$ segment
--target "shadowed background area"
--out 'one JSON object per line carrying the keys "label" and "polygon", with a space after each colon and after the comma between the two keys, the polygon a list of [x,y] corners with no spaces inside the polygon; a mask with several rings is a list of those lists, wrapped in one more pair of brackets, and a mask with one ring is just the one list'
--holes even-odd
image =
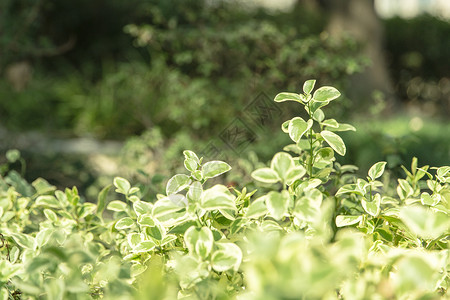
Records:
{"label": "shadowed background area", "polygon": [[303,114],[295,104],[273,105],[273,97],[280,91],[299,92],[303,81],[314,78],[322,85],[336,86],[344,95],[326,113],[343,122],[355,124],[359,131],[344,136],[349,153],[341,162],[359,164],[362,174],[377,160],[387,160],[389,168],[400,171],[400,165],[408,164],[415,155],[421,164],[444,165],[450,163],[450,42],[449,5],[446,1],[320,0],[261,1],[177,0],[134,0],[128,1],[2,0],[0,7],[0,163],[7,162],[3,155],[8,149],[19,148],[26,163],[25,170],[18,161],[9,166],[24,171],[29,181],[41,176],[60,187],[76,185],[89,197],[118,174],[140,183],[153,195],[167,178],[182,166],[182,150],[191,149],[209,159],[227,159],[236,170],[234,177],[227,180],[244,184],[251,169],[265,162],[289,140],[279,129],[282,122],[295,115]]}

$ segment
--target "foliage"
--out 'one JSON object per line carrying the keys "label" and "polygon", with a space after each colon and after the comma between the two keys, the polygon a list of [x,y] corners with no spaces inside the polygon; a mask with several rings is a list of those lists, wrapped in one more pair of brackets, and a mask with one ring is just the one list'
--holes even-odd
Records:
{"label": "foliage", "polygon": [[[1,299],[90,299],[175,299],[357,299],[432,298],[448,296],[450,259],[448,248],[450,229],[450,167],[431,168],[427,166],[419,167],[415,158],[410,169],[403,168],[407,176],[394,184],[385,180],[386,162],[375,162],[364,179],[351,174],[357,167],[337,164],[335,154],[344,155],[347,151],[340,132],[356,130],[353,126],[325,118],[323,108],[340,96],[338,89],[327,86],[314,90],[315,80],[307,80],[301,93],[280,93],[275,98],[276,102],[293,101],[304,107],[309,118],[294,117],[280,126],[294,142],[274,155],[270,165],[253,171],[252,176],[260,186],[259,191],[246,189],[238,190],[212,183],[214,178],[229,171],[232,167],[224,161],[205,161],[190,150],[184,151],[184,166],[187,172],[174,175],[167,183],[165,191],[154,202],[143,199],[141,190],[120,176],[99,193],[97,203],[83,202],[75,188],[58,191],[42,178],[35,180],[31,185],[24,181],[17,172],[11,171],[0,179],[0,269]],[[17,152],[8,154],[9,161],[17,160]],[[109,201],[111,188],[115,189],[114,200]]]}
{"label": "foliage", "polygon": [[[294,90],[296,83],[292,78],[301,78],[315,75],[322,82],[335,82],[344,87],[346,76],[358,72],[366,65],[360,54],[360,46],[350,39],[335,41],[325,33],[321,34],[321,17],[305,11],[309,15],[297,20],[296,12],[272,14],[245,9],[233,1],[214,5],[206,1],[161,1],[149,0],[140,2],[106,1],[102,11],[90,1],[56,3],[40,9],[39,19],[45,24],[37,23],[37,31],[27,32],[31,39],[43,31],[56,40],[66,40],[67,31],[77,28],[77,41],[73,49],[63,57],[40,60],[33,64],[33,77],[22,91],[13,90],[6,81],[0,82],[1,98],[17,100],[0,102],[0,111],[3,126],[13,129],[43,129],[77,135],[120,139],[158,126],[166,138],[180,131],[201,133],[202,138],[209,137],[224,128],[231,118],[260,93],[274,94],[282,85]],[[92,31],[91,18],[105,21],[99,30]],[[118,33],[116,27],[126,20],[131,23]],[[120,59],[113,59],[116,47],[121,49]],[[55,32],[45,32],[45,28],[54,28]],[[124,47],[122,39],[127,39],[128,47]],[[132,38],[138,48],[131,47]],[[49,113],[57,118],[45,118]],[[36,48],[35,42],[29,41]]]}
{"label": "foliage", "polygon": [[398,94],[403,100],[420,107],[422,111],[430,115],[440,115],[447,117],[450,112],[450,105],[448,101],[450,93],[450,83],[448,70],[446,66],[450,64],[450,42],[447,37],[450,33],[450,22],[428,15],[423,15],[410,19],[393,18],[384,21],[386,37],[386,47],[392,74]]}

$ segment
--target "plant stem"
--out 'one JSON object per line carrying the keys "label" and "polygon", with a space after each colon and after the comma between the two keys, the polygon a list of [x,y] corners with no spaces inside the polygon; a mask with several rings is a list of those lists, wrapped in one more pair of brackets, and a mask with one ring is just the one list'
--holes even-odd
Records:
{"label": "plant stem", "polygon": [[[313,162],[314,157],[313,156],[313,143],[312,132],[313,132],[312,127],[309,130],[309,135],[310,153],[309,171],[310,178],[312,178]],[[312,119],[311,105],[311,101],[309,101],[308,104],[308,112],[311,119]]]}

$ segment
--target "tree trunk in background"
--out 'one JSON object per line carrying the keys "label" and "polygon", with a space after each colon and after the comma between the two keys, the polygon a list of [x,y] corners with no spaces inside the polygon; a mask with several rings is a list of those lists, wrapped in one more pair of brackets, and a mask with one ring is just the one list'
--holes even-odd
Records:
{"label": "tree trunk in background", "polygon": [[349,34],[364,45],[363,54],[370,59],[371,63],[363,73],[358,73],[351,77],[351,87],[349,97],[364,109],[373,105],[373,91],[381,91],[384,95],[386,102],[385,112],[393,109],[396,105],[397,100],[394,95],[394,90],[384,54],[383,43],[383,29],[382,23],[376,14],[374,4],[374,0],[321,0],[322,7],[329,12],[329,21],[327,29],[330,35],[336,38],[340,38],[345,34]]}

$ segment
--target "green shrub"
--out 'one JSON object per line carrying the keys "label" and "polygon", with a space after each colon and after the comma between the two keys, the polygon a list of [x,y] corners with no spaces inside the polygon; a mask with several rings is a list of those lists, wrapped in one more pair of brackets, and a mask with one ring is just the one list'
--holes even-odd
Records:
{"label": "green shrub", "polygon": [[[232,167],[223,161],[205,161],[190,150],[184,151],[184,166],[187,172],[174,175],[167,183],[165,191],[155,199],[143,199],[140,189],[121,177],[114,178],[115,200],[109,201],[111,185],[99,192],[97,204],[84,202],[79,196],[76,188],[59,191],[42,179],[38,179],[30,185],[12,170],[0,179],[0,299],[90,299],[310,299],[384,299],[403,298],[424,299],[448,296],[450,259],[448,248],[450,229],[450,167],[431,168],[427,166],[420,167],[414,158],[410,169],[405,169],[406,177],[395,183],[386,182],[385,172],[386,162],[377,162],[370,168],[366,177],[360,178],[352,174],[356,167],[336,163],[335,153],[344,156],[347,150],[340,132],[356,130],[353,126],[325,118],[323,108],[341,95],[335,87],[325,86],[314,90],[315,80],[305,81],[302,93],[280,93],[275,98],[275,102],[294,101],[305,108],[308,118],[295,117],[283,123],[281,129],[288,134],[293,143],[274,155],[270,165],[253,171],[252,176],[260,187],[258,191],[245,188],[238,190],[212,183],[214,178],[229,171]],[[9,162],[18,161],[17,152],[8,154]]]}

